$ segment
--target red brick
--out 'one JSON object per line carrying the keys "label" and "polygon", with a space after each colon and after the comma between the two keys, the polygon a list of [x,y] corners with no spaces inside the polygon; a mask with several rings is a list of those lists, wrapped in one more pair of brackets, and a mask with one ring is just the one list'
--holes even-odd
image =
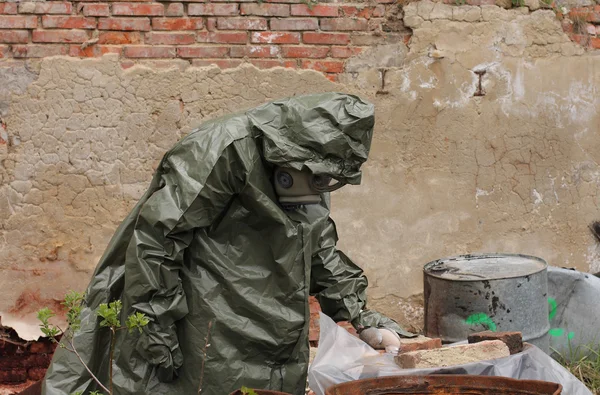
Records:
{"label": "red brick", "polygon": [[339,13],[339,7],[336,5],[315,5],[311,7],[307,5],[303,4],[296,4],[291,6],[291,16],[306,16],[329,17],[337,17]]}
{"label": "red brick", "polygon": [[368,19],[372,17],[382,17],[385,13],[385,9],[383,5],[379,5],[375,7],[348,6],[341,6],[343,16],[347,17],[351,17],[364,18]]}
{"label": "red brick", "polygon": [[230,56],[235,58],[238,57],[263,58],[276,57],[279,55],[280,51],[277,46],[237,46],[231,48]]}
{"label": "red brick", "polygon": [[184,15],[184,11],[183,4],[181,3],[172,3],[167,6],[165,13],[166,16],[182,16]]}
{"label": "red brick", "polygon": [[499,332],[485,331],[483,332],[475,333],[468,335],[468,343],[472,344],[490,340],[499,340],[508,346],[511,355],[523,351],[523,341],[521,332]]}
{"label": "red brick", "polygon": [[596,37],[590,37],[589,43],[590,47],[596,49],[600,48],[600,38]]}
{"label": "red brick", "polygon": [[290,32],[255,32],[251,34],[251,42],[254,43],[282,44],[296,44],[300,43],[300,33]]}
{"label": "red brick", "polygon": [[9,50],[9,46],[4,45],[0,45],[0,59],[4,58],[4,57],[8,56]]}
{"label": "red brick", "polygon": [[338,80],[338,76],[337,74],[327,73],[329,74],[325,74],[326,78],[333,82],[337,82]]}
{"label": "red brick", "polygon": [[112,15],[135,16],[164,16],[164,5],[155,3],[151,4],[122,3],[116,3],[112,5]]}
{"label": "red brick", "polygon": [[442,342],[440,338],[431,338],[423,336],[419,336],[415,338],[401,338],[400,344],[401,343],[399,352],[402,353],[411,352],[421,350],[428,350],[440,348],[442,347]]}
{"label": "red brick", "polygon": [[152,21],[152,26],[154,30],[199,30],[203,28],[203,18],[154,18]]}
{"label": "red brick", "polygon": [[88,33],[86,31],[78,30],[62,30],[44,31],[36,30],[32,32],[32,41],[35,43],[83,43],[89,39]]}
{"label": "red brick", "polygon": [[251,3],[247,4],[241,4],[241,15],[275,16],[285,17],[290,15],[290,6],[285,4],[262,4]]}
{"label": "red brick", "polygon": [[199,15],[224,16],[231,16],[239,14],[238,5],[236,4],[188,4],[188,15],[192,16]]}
{"label": "red brick", "polygon": [[[19,3],[19,13],[49,14],[71,14],[72,10],[72,4],[69,2],[37,2],[33,3]],[[33,5],[33,9],[29,8]]]}
{"label": "red brick", "polygon": [[0,2],[0,14],[17,14],[17,3],[4,3]]}
{"label": "red brick", "polygon": [[42,16],[42,26],[45,28],[75,29],[96,29],[96,19],[87,17],[75,16]]}
{"label": "red brick", "polygon": [[68,51],[68,47],[63,45],[13,45],[12,48],[13,57],[18,58],[41,58],[60,55],[67,55]]}
{"label": "red brick", "polygon": [[197,36],[197,41],[204,43],[220,43],[241,44],[245,44],[248,40],[248,36],[247,32],[200,32]]}
{"label": "red brick", "polygon": [[344,66],[344,61],[314,61],[304,60],[302,63],[302,69],[311,69],[323,72],[334,73],[339,73],[343,72]]}
{"label": "red brick", "polygon": [[128,46],[124,48],[124,56],[128,58],[172,58],[176,57],[176,48],[172,47],[145,46],[144,46]]}
{"label": "red brick", "polygon": [[83,15],[86,16],[109,16],[110,14],[110,10],[108,4],[84,4],[82,8]]}
{"label": "red brick", "polygon": [[217,18],[206,18],[206,28],[209,32],[213,32],[217,30]]}
{"label": "red brick", "polygon": [[332,47],[331,54],[332,58],[348,58],[359,54],[362,52],[363,48],[359,47]]}
{"label": "red brick", "polygon": [[304,43],[309,44],[336,44],[341,45],[346,44],[350,42],[350,35],[346,33],[330,33],[310,32],[306,32],[302,34]]}
{"label": "red brick", "polygon": [[87,47],[83,49],[78,45],[70,45],[69,56],[76,57],[99,57],[105,54],[112,53],[121,54],[123,48],[119,46],[111,46],[95,45]]}
{"label": "red brick", "polygon": [[337,18],[335,19],[324,19],[320,20],[320,26],[322,30],[329,31],[354,31],[361,30],[363,31],[368,29],[368,23],[366,19]]}
{"label": "red brick", "polygon": [[[296,61],[291,60],[279,61],[281,60],[261,59],[250,59],[250,63],[257,67],[257,68],[266,69],[277,67],[292,68],[298,67]],[[317,339],[318,341],[318,336]]]}
{"label": "red brick", "polygon": [[137,44],[142,42],[141,35],[139,32],[103,32],[99,34],[99,39],[98,44],[111,44],[115,45],[132,44]]}
{"label": "red brick", "polygon": [[8,370],[0,370],[0,383],[21,383],[27,381],[27,370],[23,368],[15,368]]}
{"label": "red brick", "polygon": [[233,68],[237,67],[242,64],[242,60],[222,59],[192,59],[192,65],[196,67],[203,67],[207,66],[214,65],[222,69]]}
{"label": "red brick", "polygon": [[245,30],[256,31],[267,30],[267,20],[263,18],[219,18],[217,21],[217,25],[218,29],[223,30]]}
{"label": "red brick", "polygon": [[311,46],[290,46],[281,48],[282,56],[286,58],[326,58],[329,52],[329,47],[317,46],[309,47]]}
{"label": "red brick", "polygon": [[45,377],[46,371],[48,369],[42,368],[31,368],[27,370],[27,375],[30,380],[38,381],[43,379]]}
{"label": "red brick", "polygon": [[37,27],[37,16],[0,16],[0,29],[31,29]]}
{"label": "red brick", "polygon": [[186,58],[213,58],[226,57],[229,51],[229,47],[207,46],[197,46],[193,47],[180,47],[177,49],[179,57]]}
{"label": "red brick", "polygon": [[443,366],[452,366],[465,364],[480,361],[506,357],[510,355],[508,348],[503,342],[497,340],[493,341],[485,341],[475,344],[467,344],[448,347],[425,350],[421,350],[398,354],[395,358],[395,362],[402,368],[408,369],[413,368],[431,368]]}
{"label": "red brick", "polygon": [[152,45],[185,45],[194,44],[196,41],[196,35],[192,32],[185,33],[157,32],[146,33],[145,44]]}
{"label": "red brick", "polygon": [[318,29],[318,20],[311,18],[305,18],[291,19],[285,18],[287,19],[271,19],[270,26],[272,30],[291,30],[295,31],[306,30],[314,30]]}
{"label": "red brick", "polygon": [[100,18],[98,24],[98,29],[101,30],[128,31],[150,31],[150,20],[147,18]]}
{"label": "red brick", "polygon": [[29,39],[29,32],[25,30],[24,31],[18,30],[0,30],[0,43],[28,43]]}

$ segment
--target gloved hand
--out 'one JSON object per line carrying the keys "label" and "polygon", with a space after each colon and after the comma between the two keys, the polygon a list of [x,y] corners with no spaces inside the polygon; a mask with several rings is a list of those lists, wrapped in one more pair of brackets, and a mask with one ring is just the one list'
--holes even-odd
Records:
{"label": "gloved hand", "polygon": [[389,329],[383,328],[379,328],[371,327],[361,331],[359,334],[360,339],[367,343],[370,346],[375,349],[384,349],[387,351],[397,351],[400,346],[400,338],[398,334],[394,331]]}

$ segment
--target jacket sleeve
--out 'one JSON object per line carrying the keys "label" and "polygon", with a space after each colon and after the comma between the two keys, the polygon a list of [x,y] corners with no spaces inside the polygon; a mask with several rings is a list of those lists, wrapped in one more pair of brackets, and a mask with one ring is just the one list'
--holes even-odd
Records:
{"label": "jacket sleeve", "polygon": [[355,264],[342,252],[336,249],[338,238],[334,221],[328,218],[317,249],[312,255],[311,294],[316,295],[323,312],[335,321],[350,321],[358,331],[369,327],[386,328],[394,330],[400,335],[406,337],[414,337],[415,335],[402,329],[395,321],[373,310],[368,310],[366,290],[368,285],[368,281],[362,270]]}
{"label": "jacket sleeve", "polygon": [[157,378],[162,381],[169,381],[177,377],[177,369],[182,366],[183,359],[178,340],[175,323],[188,314],[188,307],[179,272],[182,265],[184,251],[192,240],[194,229],[208,227],[223,212],[233,196],[243,187],[247,173],[243,161],[238,158],[234,142],[221,155],[212,161],[214,166],[208,167],[211,158],[197,158],[199,149],[193,146],[180,146],[165,156],[159,168],[160,179],[157,190],[142,204],[126,255],[124,305],[146,314],[152,320],[139,339],[136,349],[146,361],[157,367]]}

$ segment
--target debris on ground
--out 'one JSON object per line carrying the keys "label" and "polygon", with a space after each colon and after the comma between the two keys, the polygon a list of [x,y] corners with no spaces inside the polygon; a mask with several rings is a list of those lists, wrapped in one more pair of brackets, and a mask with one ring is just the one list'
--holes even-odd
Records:
{"label": "debris on ground", "polygon": [[21,338],[13,328],[3,326],[0,320],[0,395],[6,395],[17,394],[37,381],[43,378],[49,365],[56,346],[49,339],[41,338],[35,341],[27,341]]}

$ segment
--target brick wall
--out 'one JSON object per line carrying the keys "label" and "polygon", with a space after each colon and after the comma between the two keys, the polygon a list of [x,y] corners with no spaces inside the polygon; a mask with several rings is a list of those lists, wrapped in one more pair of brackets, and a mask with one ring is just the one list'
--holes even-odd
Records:
{"label": "brick wall", "polygon": [[368,3],[323,3],[306,5],[302,0],[266,0],[259,2],[248,0],[227,1],[221,0],[176,2],[128,1],[84,1],[6,2],[0,1],[0,58],[39,58],[56,55],[79,57],[96,57],[108,53],[121,54],[125,68],[141,59],[184,59],[197,66],[216,64],[223,68],[235,67],[244,62],[249,62],[260,68],[279,66],[317,70],[325,73],[332,79],[343,70],[344,60],[373,45],[407,40],[410,34],[401,23],[401,7],[392,0],[375,0]]}

